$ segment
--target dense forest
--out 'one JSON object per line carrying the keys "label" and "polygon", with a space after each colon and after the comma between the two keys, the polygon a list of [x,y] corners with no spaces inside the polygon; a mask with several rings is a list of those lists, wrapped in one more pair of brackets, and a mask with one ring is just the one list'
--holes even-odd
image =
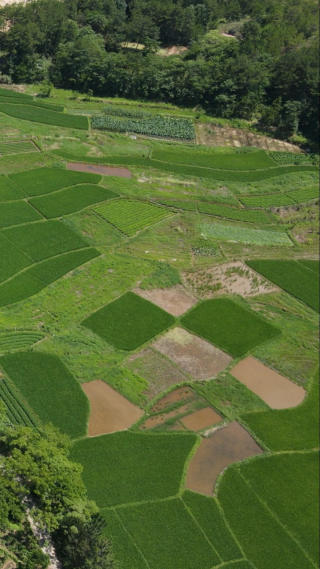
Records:
{"label": "dense forest", "polygon": [[[248,119],[259,116],[264,126],[281,126],[286,133],[301,131],[309,139],[316,139],[318,134],[318,86],[319,82],[318,59],[318,2],[314,0],[126,0],[32,0],[25,4],[7,6],[0,11],[0,73],[16,83],[35,83],[47,80],[57,87],[72,89],[101,96],[119,96],[139,99],[165,101],[188,106],[201,106],[208,114],[229,118],[236,117]],[[165,57],[158,55],[159,46],[172,46],[176,45],[188,47],[180,55]],[[128,42],[139,44],[139,49],[128,48]]]}

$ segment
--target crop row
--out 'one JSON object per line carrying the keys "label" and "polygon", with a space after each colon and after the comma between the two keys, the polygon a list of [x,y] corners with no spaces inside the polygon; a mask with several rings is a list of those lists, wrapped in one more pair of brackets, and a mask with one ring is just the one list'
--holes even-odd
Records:
{"label": "crop row", "polygon": [[158,116],[142,120],[135,120],[131,119],[125,120],[121,120],[106,116],[97,116],[92,118],[92,128],[100,130],[108,130],[118,132],[129,132],[146,135],[159,137],[174,138],[186,140],[194,140],[195,136],[195,131],[192,121],[187,119],[180,119]]}
{"label": "crop row", "polygon": [[22,101],[25,100],[25,101],[28,100],[30,101],[34,98],[30,95],[28,95],[16,92],[8,89],[0,88],[0,95],[1,97],[12,98],[18,99]]}
{"label": "crop row", "polygon": [[319,165],[319,156],[314,154],[301,154],[282,152],[270,151],[269,154],[272,159],[279,164],[284,165],[288,165],[293,164],[297,165],[308,164]]}
{"label": "crop row", "polygon": [[120,107],[114,106],[107,106],[103,111],[105,115],[115,116],[117,117],[132,118],[139,119],[150,118],[154,116],[152,112],[135,109],[124,109]]}
{"label": "crop row", "polygon": [[38,423],[36,419],[28,408],[23,402],[13,387],[8,380],[4,379],[0,381],[0,397],[5,404],[9,412],[9,419],[11,418],[15,424],[22,425],[30,427],[37,427]]}
{"label": "crop row", "polygon": [[82,130],[88,130],[88,120],[86,117],[71,115],[37,107],[26,104],[13,104],[0,102],[0,112],[7,114],[9,116],[23,120],[49,125]]}
{"label": "crop row", "polygon": [[152,224],[162,220],[170,216],[171,214],[168,210],[152,204],[128,200],[117,200],[97,208],[94,211],[104,219],[116,227],[128,236],[132,236],[138,231]]}
{"label": "crop row", "polygon": [[0,143],[0,155],[4,156],[13,154],[28,153],[35,152],[39,152],[39,149],[30,141],[22,141],[22,142]]}
{"label": "crop row", "polygon": [[293,245],[286,232],[269,231],[265,230],[249,229],[246,228],[223,225],[211,224],[203,224],[201,227],[202,234],[213,238],[219,240],[246,243],[253,245],[280,246],[291,246]]}
{"label": "crop row", "polygon": [[9,352],[13,350],[18,350],[27,348],[43,339],[43,335],[39,333],[29,332],[18,332],[14,333],[5,333],[0,335],[0,353]]}

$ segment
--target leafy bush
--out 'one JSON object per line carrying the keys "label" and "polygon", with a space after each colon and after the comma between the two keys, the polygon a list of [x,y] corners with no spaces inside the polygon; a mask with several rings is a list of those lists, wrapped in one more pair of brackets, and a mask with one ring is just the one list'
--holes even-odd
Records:
{"label": "leafy bush", "polygon": [[32,197],[49,193],[80,184],[99,184],[103,178],[99,175],[95,174],[64,170],[45,167],[10,175],[10,179],[22,189],[28,196]]}
{"label": "leafy bush", "polygon": [[92,118],[92,128],[100,130],[106,130],[118,132],[128,132],[159,137],[174,138],[189,140],[194,140],[195,136],[194,126],[191,120],[187,119],[180,119],[158,116],[152,118],[141,120],[124,120],[116,119],[106,116],[96,116]]}
{"label": "leafy bush", "polygon": [[65,114],[49,110],[47,108],[43,109],[37,106],[0,103],[0,112],[4,113],[12,117],[33,122],[49,125],[73,129],[88,130],[88,119],[85,117]]}
{"label": "leafy bush", "polygon": [[48,219],[59,217],[75,212],[79,211],[89,206],[97,203],[106,201],[119,196],[114,192],[108,189],[99,186],[86,184],[72,187],[58,192],[35,198],[30,200],[30,204],[43,215]]}
{"label": "leafy bush", "polygon": [[234,226],[207,224],[202,224],[201,229],[203,235],[219,240],[234,242],[247,243],[253,245],[284,246],[293,246],[293,244],[286,233],[282,232],[260,230],[256,229],[248,229]]}
{"label": "leafy bush", "polygon": [[150,203],[124,199],[113,201],[105,205],[99,206],[93,210],[96,213],[123,233],[129,236],[133,236],[139,231],[153,224],[163,220],[171,216],[173,212],[170,212],[166,209]]}

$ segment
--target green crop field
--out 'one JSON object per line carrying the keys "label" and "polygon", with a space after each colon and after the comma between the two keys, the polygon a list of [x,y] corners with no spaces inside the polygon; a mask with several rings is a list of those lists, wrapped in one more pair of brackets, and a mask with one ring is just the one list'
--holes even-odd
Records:
{"label": "green crop field", "polygon": [[319,311],[319,277],[312,271],[305,268],[298,262],[290,260],[255,260],[253,261],[247,261],[247,264],[256,271],[284,290],[302,301],[315,310]]}
{"label": "green crop field", "polygon": [[40,342],[44,338],[43,334],[37,332],[19,331],[17,332],[4,332],[0,333],[0,354],[2,355],[7,352],[25,349],[30,347],[36,343]]}
{"label": "green crop field", "polygon": [[0,283],[6,280],[11,277],[18,272],[32,264],[32,260],[28,257],[16,246],[0,233]]}
{"label": "green crop field", "polygon": [[277,336],[280,334],[280,330],[250,311],[231,300],[227,298],[208,300],[199,305],[182,318],[181,322],[187,329],[204,338],[223,350],[235,357],[242,356],[256,346]]}
{"label": "green crop field", "polygon": [[194,126],[191,120],[167,117],[157,116],[149,118],[144,118],[139,120],[114,118],[106,115],[104,116],[96,116],[92,118],[92,129],[105,130],[117,132],[128,132],[159,137],[174,138],[185,140],[194,140],[195,136]]}
{"label": "green crop field", "polygon": [[6,89],[0,87],[0,96],[3,97],[10,98],[14,98],[25,102],[29,100],[29,101],[33,99],[30,95],[22,93],[19,93],[12,90]]}
{"label": "green crop field", "polygon": [[299,263],[306,267],[314,272],[319,275],[320,271],[320,261],[318,260],[299,260]]}
{"label": "green crop field", "polygon": [[100,507],[108,507],[123,504],[164,498],[176,495],[179,491],[185,462],[197,439],[195,435],[189,434],[182,437],[175,435],[150,435],[121,432],[105,436],[82,440],[75,444],[71,453],[71,458],[84,466],[83,478],[88,490],[90,498],[96,501]]}
{"label": "green crop field", "polygon": [[268,246],[293,246],[292,242],[286,233],[282,232],[270,231],[255,229],[247,229],[247,228],[222,225],[206,224],[201,224],[201,231],[204,235],[218,240],[243,243],[247,243],[251,245]]}
{"label": "green crop field", "polygon": [[87,117],[70,115],[53,111],[47,108],[43,109],[37,106],[31,106],[27,104],[13,104],[0,102],[0,112],[15,118],[22,120],[49,125],[82,130],[88,130],[89,126]]}
{"label": "green crop field", "polygon": [[200,213],[207,214],[234,220],[254,223],[269,224],[271,223],[271,219],[266,213],[262,211],[237,209],[222,205],[210,204],[200,202],[198,207]]}
{"label": "green crop field", "polygon": [[39,152],[38,147],[30,140],[28,141],[21,141],[4,143],[0,142],[0,156],[4,156],[14,154],[30,153],[35,152]]}
{"label": "green crop field", "polygon": [[28,196],[32,197],[47,194],[53,192],[79,184],[99,184],[102,178],[98,175],[89,173],[83,173],[59,169],[45,168],[31,170],[11,175],[11,180],[21,188]]}
{"label": "green crop field", "polygon": [[26,197],[26,194],[18,187],[8,178],[4,176],[0,176],[0,203],[8,201],[14,201],[22,199]]}
{"label": "green crop field", "polygon": [[87,247],[88,245],[83,239],[67,227],[63,222],[53,220],[40,223],[35,223],[4,230],[3,233],[13,244],[17,246],[27,255],[35,261],[41,261],[54,256],[70,251]]}
{"label": "green crop field", "polygon": [[149,203],[130,200],[117,200],[108,204],[95,208],[93,211],[117,228],[123,233],[129,236],[133,236],[139,231],[153,224],[163,220],[172,215],[173,214],[164,208]]}
{"label": "green crop field", "polygon": [[86,184],[88,185],[80,185],[43,196],[31,199],[30,204],[43,215],[48,219],[70,214],[83,209],[91,205],[109,200],[119,196],[115,192],[99,186]]}
{"label": "green crop field", "polygon": [[29,204],[23,201],[15,201],[17,202],[5,203],[1,204],[0,209],[0,229],[16,225],[22,224],[39,220],[43,219],[41,215]]}
{"label": "green crop field", "polygon": [[14,277],[12,280],[6,282],[0,286],[0,307],[1,307],[15,303],[30,297],[36,294],[42,290],[45,285],[27,272],[23,272]]}
{"label": "green crop field", "polygon": [[248,197],[244,196],[239,198],[242,203],[247,207],[254,208],[265,208],[265,209],[273,207],[280,207],[292,205],[296,203],[294,199],[290,197],[290,194],[275,194],[273,195],[252,196]]}
{"label": "green crop field", "polygon": [[130,569],[148,569],[146,562],[142,556],[136,545],[132,540],[123,524],[115,511],[108,509],[110,510],[102,510],[102,514],[107,523],[107,529],[105,533],[108,539],[112,538],[113,551],[118,562],[121,568],[125,568],[130,567]]}
{"label": "green crop field", "polygon": [[313,187],[299,190],[291,191],[288,195],[297,203],[302,203],[317,199],[319,199],[319,189],[318,185]]}
{"label": "green crop field", "polygon": [[89,403],[80,386],[73,376],[58,358],[49,354],[32,352],[21,352],[11,355],[0,357],[0,366],[4,369],[38,417],[45,423],[51,422],[63,432],[74,438],[86,435],[89,410]]}
{"label": "green crop field", "polygon": [[210,151],[204,152],[193,149],[187,151],[172,149],[166,150],[154,150],[152,154],[153,159],[165,162],[183,164],[215,169],[228,170],[236,170],[241,171],[265,169],[269,168],[276,167],[276,164],[264,150],[259,151],[239,154],[221,154],[211,153]]}
{"label": "green crop field", "polygon": [[175,319],[166,312],[132,292],[128,293],[109,304],[85,320],[82,325],[90,329],[95,333],[102,337],[105,341],[119,349],[126,350],[134,350],[175,323]]}
{"label": "green crop field", "polygon": [[28,406],[22,399],[12,384],[6,379],[0,379],[0,402],[2,401],[5,406],[7,416],[13,425],[19,425],[33,428],[38,426],[39,422]]}

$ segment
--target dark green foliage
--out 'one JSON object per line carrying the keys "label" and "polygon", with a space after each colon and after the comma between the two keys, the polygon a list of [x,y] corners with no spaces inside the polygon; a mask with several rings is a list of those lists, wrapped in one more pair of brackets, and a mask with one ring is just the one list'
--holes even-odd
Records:
{"label": "dark green foliage", "polygon": [[151,203],[134,200],[122,199],[120,200],[115,200],[108,204],[104,204],[95,208],[94,211],[104,219],[125,234],[129,236],[133,236],[139,231],[153,224],[163,220],[172,215],[167,209]]}
{"label": "dark green foliage", "polygon": [[86,434],[89,409],[89,403],[80,386],[62,362],[56,357],[45,353],[27,352],[23,352],[0,357],[0,363],[28,403],[43,423],[52,423],[63,432],[74,438],[82,436]]}
{"label": "dark green foliage", "polygon": [[301,545],[316,564],[319,559],[319,534],[318,530],[319,512],[319,452],[311,452],[304,454],[299,453],[276,455],[260,460],[256,460],[240,467],[240,471],[251,487],[276,516],[282,524]]}
{"label": "dark green foliage", "polygon": [[8,177],[4,176],[0,176],[0,203],[8,201],[14,201],[22,199],[26,197],[23,191],[14,184]]}
{"label": "dark green foliage", "polygon": [[36,427],[39,425],[39,421],[37,419],[28,407],[22,400],[20,396],[16,390],[8,380],[4,379],[0,381],[0,398],[6,406],[6,412],[9,419],[12,424],[16,425],[20,425],[28,427]]}
{"label": "dark green foliage", "polygon": [[60,221],[48,221],[41,223],[36,223],[14,228],[11,228],[4,231],[5,236],[16,245],[31,258],[35,261],[40,261],[70,251],[87,247],[87,243]]}
{"label": "dark green foliage", "polygon": [[23,272],[15,277],[11,280],[7,282],[0,286],[0,307],[12,304],[18,302],[36,294],[46,286],[27,272]]}
{"label": "dark green foliage", "polygon": [[242,356],[250,350],[261,343],[271,339],[280,334],[280,330],[258,316],[254,313],[227,298],[221,298],[206,301],[199,305],[182,318],[181,322],[186,328],[209,341],[218,347],[236,357]]}
{"label": "dark green foliage", "polygon": [[46,286],[57,280],[74,269],[101,255],[96,249],[91,248],[66,254],[41,262],[30,268],[27,272],[44,283]]}
{"label": "dark green foliage", "polygon": [[34,208],[41,212],[46,218],[54,218],[69,214],[83,209],[91,205],[109,200],[119,196],[115,192],[95,185],[81,185],[63,190],[57,193],[53,193],[45,196],[32,199],[30,201]]}
{"label": "dark green foliage", "polygon": [[223,561],[229,561],[241,558],[242,554],[223,518],[217,502],[215,498],[211,498],[187,491],[183,494],[183,500],[187,507],[218,553],[221,557]]}
{"label": "dark green foliage", "polygon": [[32,262],[23,252],[4,236],[0,232],[0,283],[6,280],[18,272],[30,265]]}
{"label": "dark green foliage", "polygon": [[124,295],[100,310],[82,322],[82,325],[90,329],[95,333],[101,336],[105,341],[119,349],[126,350],[134,350],[160,333],[169,327],[173,325],[175,321],[174,317],[150,302],[131,292],[129,292]]}
{"label": "dark green foliage", "polygon": [[[197,567],[204,569],[210,569],[214,566],[219,564],[219,557],[209,544],[205,537],[188,512],[180,499],[118,509],[118,514],[151,567],[155,569],[193,569]],[[160,543],[164,547],[159,547]]]}
{"label": "dark green foliage", "polygon": [[246,262],[249,266],[284,290],[302,301],[315,310],[319,311],[319,277],[313,272],[304,268],[301,264],[296,261],[290,260],[255,260]]}
{"label": "dark green foliage", "polygon": [[12,117],[17,118],[20,120],[24,120],[43,124],[82,130],[88,130],[88,119],[85,117],[61,113],[28,105],[24,105],[0,103],[0,112],[4,113]]}
{"label": "dark green foliage", "polygon": [[242,419],[248,426],[253,433],[271,450],[276,452],[278,451],[311,449],[319,447],[319,376],[318,369],[314,376],[312,388],[305,400],[301,405],[293,409],[277,410],[269,410],[264,412],[243,414]]}
{"label": "dark green foliage", "polygon": [[103,510],[101,512],[107,523],[107,535],[112,538],[113,549],[116,561],[120,563],[120,569],[126,569],[128,566],[131,569],[147,569],[147,565],[137,547],[126,530],[115,511],[111,510]]}
{"label": "dark green foliage", "polygon": [[128,432],[121,432],[103,436],[82,440],[74,444],[71,455],[73,461],[80,462],[84,466],[83,479],[88,490],[89,498],[95,500],[100,508],[123,504],[163,498],[176,495],[179,490],[185,462],[197,439],[194,434],[180,435],[159,435],[139,434]]}
{"label": "dark green foliage", "polygon": [[195,136],[195,132],[193,124],[191,120],[185,119],[157,116],[140,120],[128,119],[118,119],[107,116],[94,116],[92,119],[92,128],[102,130],[106,130],[118,132],[130,132],[152,136],[181,139],[186,140],[194,140]]}
{"label": "dark green foliage", "polygon": [[80,184],[97,184],[102,180],[101,176],[94,174],[77,172],[59,169],[53,169],[44,167],[39,169],[27,171],[11,175],[10,178],[30,197],[42,195]]}
{"label": "dark green foliage", "polygon": [[274,194],[276,195],[254,196],[248,196],[250,197],[245,196],[239,198],[242,203],[247,207],[256,208],[262,208],[281,207],[295,204],[294,199],[290,197],[290,194]]}
{"label": "dark green foliage", "polygon": [[256,569],[276,569],[287,567],[291,569],[310,569],[314,567],[302,550],[292,538],[286,530],[267,509],[250,487],[238,473],[235,467],[231,467],[224,475],[219,488],[218,497],[231,528],[242,547],[248,559],[253,562]]}
{"label": "dark green foliage", "polygon": [[197,210],[197,202],[193,201],[179,200],[175,200],[157,199],[157,202],[168,207],[171,207],[176,209],[180,209],[185,211],[189,211],[196,212]]}
{"label": "dark green foliage", "polygon": [[154,150],[152,154],[152,158],[165,162],[183,164],[215,169],[244,171],[271,168],[276,166],[275,162],[271,159],[267,153],[263,150],[250,153],[236,154],[228,154],[205,152],[194,149],[187,151],[174,149],[164,150]]}
{"label": "dark green foliage", "polygon": [[299,260],[299,263],[311,270],[317,274],[319,274],[320,270],[320,264],[319,260]]}
{"label": "dark green foliage", "polygon": [[270,224],[271,220],[269,216],[263,211],[237,209],[222,205],[210,204],[199,202],[199,212],[201,213],[213,215],[229,219],[233,219],[239,221],[249,222],[259,224]]}
{"label": "dark green foliage", "polygon": [[17,202],[4,203],[0,205],[0,228],[3,228],[21,224],[39,220],[43,217],[30,205],[26,202],[22,201],[15,201]]}
{"label": "dark green foliage", "polygon": [[140,288],[144,290],[161,288],[162,289],[169,288],[181,283],[179,272],[175,268],[168,264],[164,263],[159,263],[158,268],[150,275],[144,279],[140,285]]}

